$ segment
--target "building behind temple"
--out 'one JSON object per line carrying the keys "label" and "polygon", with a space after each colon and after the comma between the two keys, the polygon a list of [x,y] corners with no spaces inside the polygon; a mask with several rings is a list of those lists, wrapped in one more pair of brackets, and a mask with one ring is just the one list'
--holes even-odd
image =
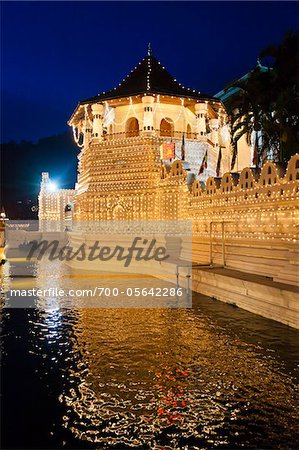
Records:
{"label": "building behind temple", "polygon": [[73,207],[75,195],[75,189],[56,189],[55,185],[51,180],[48,172],[43,172],[38,201],[39,203],[39,213],[40,229],[44,230],[49,228],[63,231],[72,218]]}
{"label": "building behind temple", "polygon": [[[253,131],[249,137],[245,132],[236,143],[236,155],[233,170],[237,172],[241,170],[246,166],[254,166],[253,162],[255,159],[254,150],[259,152],[262,147],[262,133],[260,129],[259,131]],[[232,104],[234,104],[234,99],[239,97],[241,93],[241,89],[239,86],[235,86],[230,83],[215,95],[217,99],[221,100],[228,110],[232,111]],[[247,82],[251,77],[253,73],[264,73],[272,70],[271,68],[262,65],[258,58],[255,68],[251,69],[241,77],[237,79],[237,84],[242,85],[242,83]],[[274,160],[274,153],[273,148],[268,148],[263,155],[265,160]]]}

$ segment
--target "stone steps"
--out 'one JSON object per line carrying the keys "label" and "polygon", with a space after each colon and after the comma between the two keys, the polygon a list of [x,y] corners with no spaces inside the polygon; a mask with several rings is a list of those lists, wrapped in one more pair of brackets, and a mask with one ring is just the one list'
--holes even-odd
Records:
{"label": "stone steps", "polygon": [[[228,267],[246,272],[274,278],[289,284],[295,285],[299,285],[299,274],[298,270],[299,260],[299,251],[293,243],[279,241],[267,242],[266,240],[262,242],[258,240],[248,242],[245,240],[226,240],[225,245],[225,264]],[[210,246],[208,238],[195,238],[193,241],[192,258],[194,263],[210,263]],[[213,263],[218,264],[222,264],[222,242],[218,239],[213,241],[212,253]]]}
{"label": "stone steps", "polygon": [[269,280],[256,279],[248,274],[247,279],[244,279],[244,274],[242,274],[243,279],[236,276],[236,271],[231,271],[224,269],[222,274],[220,269],[193,269],[192,282],[192,286],[193,290],[200,293],[237,306],[251,312],[277,321],[293,327],[299,329],[299,290],[282,283],[276,283]]}

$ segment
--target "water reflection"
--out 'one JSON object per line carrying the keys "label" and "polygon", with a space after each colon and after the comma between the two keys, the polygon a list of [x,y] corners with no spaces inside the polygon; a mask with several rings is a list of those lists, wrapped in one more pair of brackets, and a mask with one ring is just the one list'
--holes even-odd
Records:
{"label": "water reflection", "polygon": [[284,438],[293,439],[296,424],[292,409],[296,404],[293,398],[291,378],[276,372],[270,358],[264,358],[251,347],[236,339],[232,341],[216,327],[206,323],[200,313],[181,311],[130,311],[96,311],[79,312],[78,325],[76,329],[78,346],[84,350],[85,370],[83,374],[77,367],[70,373],[78,388],[59,398],[76,414],[71,421],[66,417],[67,424],[77,437],[109,445],[144,446],[169,446],[176,449],[185,445],[206,446],[231,446],[242,442],[259,447],[262,443],[266,446],[268,433],[284,430]]}
{"label": "water reflection", "polygon": [[[298,332],[283,326],[197,295],[193,300],[193,310],[102,309],[46,310],[2,310],[3,342],[3,407],[6,417],[3,428],[5,448],[174,448],[257,448],[296,448],[299,437],[296,403],[298,373],[297,358]],[[17,282],[30,284],[29,279]],[[31,282],[41,282],[41,278]]]}

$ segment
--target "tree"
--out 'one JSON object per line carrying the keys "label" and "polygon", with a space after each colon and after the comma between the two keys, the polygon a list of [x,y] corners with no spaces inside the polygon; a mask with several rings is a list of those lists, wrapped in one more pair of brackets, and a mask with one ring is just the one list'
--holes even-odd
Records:
{"label": "tree", "polygon": [[258,60],[257,66],[242,78],[231,83],[225,89],[234,89],[234,95],[231,95],[226,106],[231,116],[232,140],[233,147],[235,148],[239,139],[245,134],[248,144],[252,143],[252,137],[260,135],[262,139],[255,143],[258,154],[258,165],[272,153],[274,160],[281,163],[286,163],[292,155],[299,150],[299,113],[298,106],[299,92],[298,83],[299,33],[294,34],[290,32],[285,35],[282,44],[272,46],[265,49],[260,54],[261,58],[271,58],[273,62],[272,67],[262,66]]}

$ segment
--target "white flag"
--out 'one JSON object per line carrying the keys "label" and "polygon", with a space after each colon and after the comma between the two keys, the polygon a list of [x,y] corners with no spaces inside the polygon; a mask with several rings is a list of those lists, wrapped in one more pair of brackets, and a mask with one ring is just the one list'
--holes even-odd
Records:
{"label": "white flag", "polygon": [[115,117],[115,109],[111,107],[109,107],[108,103],[105,103],[105,106],[103,120],[103,127],[107,127],[114,121]]}

